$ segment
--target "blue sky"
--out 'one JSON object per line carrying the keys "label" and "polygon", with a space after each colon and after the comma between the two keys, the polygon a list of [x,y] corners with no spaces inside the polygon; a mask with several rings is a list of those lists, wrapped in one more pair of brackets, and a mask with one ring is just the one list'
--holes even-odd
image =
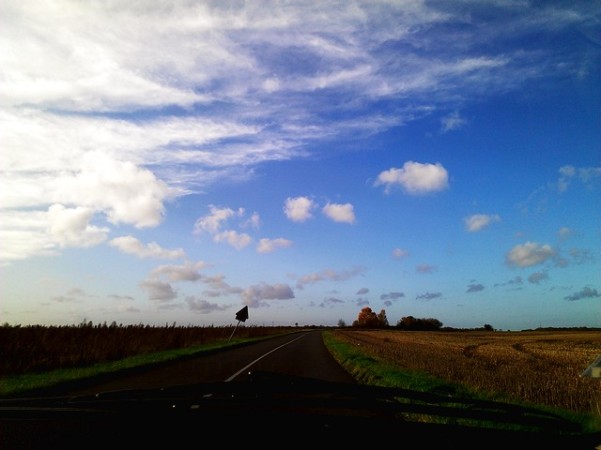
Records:
{"label": "blue sky", "polygon": [[230,325],[243,305],[249,305],[248,325],[350,325],[364,306],[385,311],[391,325],[406,316],[439,319],[445,327],[472,328],[489,324],[498,329],[601,326],[601,6],[598,2],[460,1],[270,2],[190,1],[100,2],[19,0],[5,3],[0,12],[0,142],[0,295],[1,323],[63,325],[82,323]]}

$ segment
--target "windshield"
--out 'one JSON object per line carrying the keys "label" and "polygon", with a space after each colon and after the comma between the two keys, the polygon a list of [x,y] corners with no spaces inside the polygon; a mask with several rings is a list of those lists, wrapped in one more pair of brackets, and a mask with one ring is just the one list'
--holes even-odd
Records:
{"label": "windshield", "polygon": [[[456,399],[452,406],[433,400],[439,410],[472,409],[492,423],[504,421],[464,399],[515,404],[562,417],[545,431],[592,431],[601,417],[599,391],[601,167],[601,7],[597,1],[446,2],[442,1],[202,1],[98,2],[7,2],[0,11],[1,80],[0,225],[1,397],[83,398],[111,392],[149,390],[212,383],[250,383],[257,373],[348,385],[401,389]],[[430,401],[403,395],[398,404],[422,404],[415,412],[394,410],[396,420],[462,424],[475,418],[435,417],[420,409]],[[83,405],[57,403],[59,409]]]}

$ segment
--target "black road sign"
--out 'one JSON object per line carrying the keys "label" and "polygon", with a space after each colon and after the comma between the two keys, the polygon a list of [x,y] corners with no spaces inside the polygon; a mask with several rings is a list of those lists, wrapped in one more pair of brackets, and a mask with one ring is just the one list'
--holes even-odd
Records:
{"label": "black road sign", "polygon": [[240,310],[236,313],[236,319],[240,321],[244,322],[248,319],[249,315],[248,310],[248,306],[246,306]]}

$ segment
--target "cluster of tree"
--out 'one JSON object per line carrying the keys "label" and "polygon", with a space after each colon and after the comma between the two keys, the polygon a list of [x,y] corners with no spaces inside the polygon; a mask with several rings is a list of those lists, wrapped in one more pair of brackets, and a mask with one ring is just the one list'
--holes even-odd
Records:
{"label": "cluster of tree", "polygon": [[363,307],[359,313],[357,319],[353,322],[352,327],[373,328],[385,328],[389,327],[388,319],[387,319],[385,310],[383,308],[378,315],[369,307]]}
{"label": "cluster of tree", "polygon": [[[393,328],[411,331],[437,331],[443,329],[443,324],[440,320],[433,318],[416,318],[412,316],[408,316],[400,319]],[[363,307],[359,313],[357,318],[352,324],[353,327],[362,328],[391,328],[388,321],[384,308],[378,314],[369,307]],[[491,325],[487,324],[481,329],[488,331],[495,331]]]}
{"label": "cluster of tree", "polygon": [[408,316],[400,319],[397,324],[396,328],[404,330],[423,331],[436,331],[442,329],[443,323],[437,319],[433,318],[416,318],[412,316]]}

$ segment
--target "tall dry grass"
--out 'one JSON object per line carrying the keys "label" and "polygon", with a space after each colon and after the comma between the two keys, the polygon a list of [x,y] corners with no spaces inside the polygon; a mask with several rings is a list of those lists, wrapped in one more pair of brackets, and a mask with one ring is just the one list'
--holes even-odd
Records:
{"label": "tall dry grass", "polygon": [[539,405],[546,405],[574,411],[601,415],[601,379],[579,376],[601,353],[601,333],[597,331],[555,331],[509,332],[412,332],[392,330],[363,331],[340,329],[334,331],[335,337],[353,345],[358,345],[371,356],[411,371],[422,371],[452,383],[464,385],[487,394],[496,394]]}
{"label": "tall dry grass", "polygon": [[92,364],[117,360],[131,356],[154,352],[204,345],[229,340],[235,332],[234,339],[244,339],[269,336],[285,332],[290,327],[221,326],[188,326],[190,327],[136,325],[116,326],[84,324],[74,326],[0,326],[0,376],[17,375],[69,368],[84,367]]}

